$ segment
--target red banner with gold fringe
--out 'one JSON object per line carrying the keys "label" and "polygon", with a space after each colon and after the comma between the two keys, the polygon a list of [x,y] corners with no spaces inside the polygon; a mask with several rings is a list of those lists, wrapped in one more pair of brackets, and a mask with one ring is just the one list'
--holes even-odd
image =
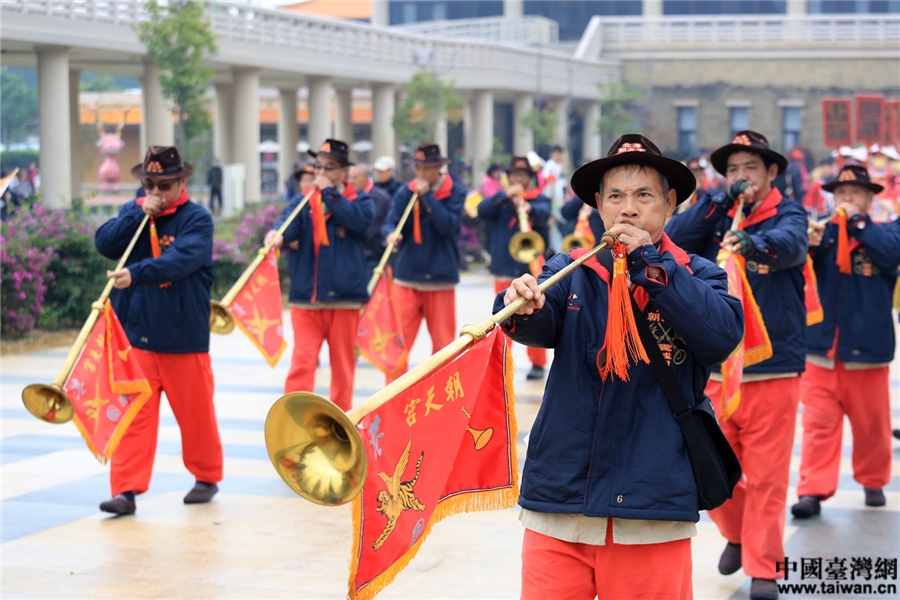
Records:
{"label": "red banner with gold fringe", "polygon": [[514,413],[513,366],[508,339],[495,329],[487,337],[389,402],[366,415],[359,424],[368,460],[368,476],[362,491],[353,501],[353,545],[348,596],[353,600],[370,600],[391,583],[414,557],[434,524],[449,516],[463,512],[502,509],[514,506],[518,499],[517,431]]}
{"label": "red banner with gold fringe", "polygon": [[277,263],[278,253],[277,249],[272,249],[229,306],[236,324],[250,339],[260,351],[270,366],[275,367],[287,346],[284,338],[282,297]]}
{"label": "red banner with gold fringe", "polygon": [[741,301],[744,313],[744,336],[742,342],[721,366],[722,383],[721,416],[723,421],[727,420],[739,406],[742,375],[743,368],[748,367],[768,359],[773,355],[772,345],[758,305],[754,297],[747,279],[744,258],[724,249],[719,252],[717,263],[727,273],[729,293]]}
{"label": "red banner with gold fringe", "polygon": [[103,465],[108,461],[125,432],[137,413],[150,397],[151,388],[136,358],[131,357],[132,347],[108,299],[103,312],[91,331],[87,341],[63,386],[66,394],[72,402],[75,414],[73,419],[92,453]]}
{"label": "red banner with gold fringe", "polygon": [[369,362],[391,378],[399,372],[405,371],[408,357],[408,350],[402,332],[399,303],[394,285],[390,266],[386,266],[384,272],[375,289],[360,318],[356,343],[360,352]]}

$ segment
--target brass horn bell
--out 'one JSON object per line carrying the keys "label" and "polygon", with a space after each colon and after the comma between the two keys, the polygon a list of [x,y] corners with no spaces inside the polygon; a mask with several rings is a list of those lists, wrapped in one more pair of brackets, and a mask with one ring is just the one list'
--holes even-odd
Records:
{"label": "brass horn bell", "polygon": [[235,326],[234,319],[227,307],[217,300],[211,300],[210,315],[210,329],[212,333],[223,335],[231,333]]}
{"label": "brass horn bell", "polygon": [[567,253],[576,248],[589,248],[590,246],[587,240],[582,236],[574,233],[564,237],[562,244],[562,252]]}
{"label": "brass horn bell", "polygon": [[26,387],[22,393],[23,402],[28,411],[36,417],[48,423],[59,424],[72,420],[74,413],[74,408],[72,403],[60,386],[54,383],[50,385],[38,384],[32,384]]}
{"label": "brass horn bell", "polygon": [[521,231],[514,234],[509,243],[508,248],[511,255],[517,262],[528,264],[536,260],[545,251],[545,244],[543,238],[537,233],[533,231]]}

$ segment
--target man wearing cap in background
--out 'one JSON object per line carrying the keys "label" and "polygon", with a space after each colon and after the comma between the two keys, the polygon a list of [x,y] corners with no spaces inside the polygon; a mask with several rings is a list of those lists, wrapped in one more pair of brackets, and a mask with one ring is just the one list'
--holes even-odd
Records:
{"label": "man wearing cap in background", "polygon": [[800,474],[797,490],[800,501],[791,507],[794,517],[806,518],[819,514],[821,501],[834,495],[837,490],[842,452],[843,417],[848,416],[853,433],[853,478],[864,487],[866,505],[876,507],[886,504],[882,488],[889,483],[891,475],[891,420],[889,382],[889,363],[893,360],[895,344],[892,316],[892,296],[900,263],[900,228],[897,223],[881,224],[875,222],[867,215],[874,196],[884,188],[871,181],[865,167],[853,165],[842,168],[838,180],[824,185],[823,190],[834,193],[836,207],[846,215],[847,244],[842,249],[838,241],[841,235],[839,223],[815,225],[809,239],[824,318],[822,322],[809,327],[806,371],[802,379],[803,433]]}
{"label": "man wearing cap in background", "polygon": [[[697,487],[682,434],[662,387],[648,364],[638,361],[628,369],[628,381],[613,373],[601,374],[612,346],[626,343],[621,339],[606,339],[610,319],[612,258],[606,249],[542,294],[537,286],[586,251],[582,248],[550,259],[537,281],[527,273],[495,299],[494,313],[523,296],[531,301],[502,326],[511,338],[526,345],[556,349],[543,400],[531,434],[519,500],[525,533],[522,550],[522,600],[557,598],[620,600],[643,598],[692,599],[691,541],[699,519]],[[713,263],[679,249],[663,232],[668,215],[692,194],[696,181],[686,166],[663,156],[646,137],[631,133],[616,140],[606,158],[587,163],[572,176],[572,189],[589,205],[598,206],[607,229],[617,235],[627,254],[627,271],[640,312],[634,311],[634,319],[645,319],[659,346],[672,358],[668,366],[686,403],[696,410],[712,410],[703,390],[712,366],[724,360],[741,340],[744,318],[739,300],[728,294],[727,275]]]}
{"label": "man wearing cap in background", "polygon": [[176,147],[150,146],[142,164],[132,167],[131,174],[141,181],[148,195],[123,204],[118,214],[96,230],[95,243],[99,252],[112,260],[121,257],[146,213],[151,215],[150,226],[141,234],[123,269],[107,273],[116,279],[112,304],[132,346],[130,356],[137,359],[151,386],[152,394],[122,438],[111,461],[110,479],[113,498],[100,504],[100,510],[125,516],[136,512],[135,496],[148,490],[156,451],[161,393],[165,393],[181,431],[183,462],[197,481],[183,501],[188,504],[209,502],[218,490],[217,483],[222,480],[223,457],[213,401],[214,382],[209,353],[209,311],[213,269],[212,257],[213,221],[207,210],[189,200],[185,182],[195,169],[182,159]]}
{"label": "man wearing cap in background", "polygon": [[310,198],[308,204],[280,236],[275,232],[301,201],[304,194],[298,194],[286,208],[281,218],[266,235],[264,243],[280,246],[284,243],[298,242],[298,248],[291,251],[289,264],[291,283],[290,289],[291,317],[294,335],[294,346],[290,369],[285,384],[285,393],[314,390],[315,372],[323,340],[328,340],[331,374],[330,400],[346,412],[352,407],[355,370],[355,346],[360,310],[368,299],[364,249],[364,240],[375,211],[372,199],[363,191],[356,190],[346,179],[349,162],[347,145],[342,141],[327,139],[317,152],[307,151],[316,160],[314,167],[316,175],[314,182],[319,191]]}
{"label": "man wearing cap in background", "polygon": [[370,177],[367,167],[356,165],[349,169],[348,181],[356,190],[364,192],[372,198],[374,205],[374,216],[371,224],[366,232],[364,246],[367,271],[370,277],[385,250],[381,228],[392,205],[392,197],[383,189],[374,185],[374,181]]}
{"label": "man wearing cap in background", "polygon": [[[541,193],[539,188],[533,186],[535,174],[526,157],[512,157],[510,166],[507,172],[510,185],[508,189],[483,200],[478,206],[478,215],[485,223],[485,233],[491,260],[489,270],[495,278],[495,293],[505,290],[512,280],[529,271],[529,265],[516,261],[510,254],[509,243],[515,233],[519,232],[518,208],[522,204],[528,214],[532,229],[542,237],[546,246],[548,239],[548,223],[551,213],[550,199]],[[525,378],[529,379],[543,379],[547,358],[546,349],[528,347],[528,354],[533,366]]]}
{"label": "man wearing cap in background", "polygon": [[383,189],[392,199],[401,185],[400,182],[396,180],[395,175],[396,161],[391,157],[386,155],[377,158],[373,165],[374,177],[375,186]]}
{"label": "man wearing cap in background", "polygon": [[[806,317],[803,270],[808,247],[807,216],[801,204],[784,200],[772,181],[787,167],[787,159],[772,150],[764,136],[752,131],[739,131],[731,142],[711,154],[712,165],[727,178],[727,192],[708,195],[686,211],[673,217],[665,230],[675,243],[687,250],[715,261],[719,248],[729,246],[745,259],[747,277],[772,343],[773,357],[743,369],[739,406],[726,421],[718,414],[724,432],[740,460],[745,476],[734,491],[734,498],[709,513],[728,543],[719,563],[720,573],[731,574],[742,568],[752,579],[751,598],[758,600],[777,598],[778,561],[784,561],[783,534],[790,466],[800,389],[800,375],[805,369],[806,339]],[[716,400],[722,397],[721,375],[716,369],[707,387],[707,394]],[[739,196],[745,197],[743,222],[738,229],[730,231]]]}
{"label": "man wearing cap in background", "polygon": [[[414,155],[416,177],[396,192],[389,215],[381,231],[389,244],[393,241],[397,244],[398,252],[394,270],[394,281],[399,303],[404,339],[408,348],[412,349],[423,318],[431,335],[433,354],[456,339],[455,287],[459,280],[459,238],[466,193],[464,185],[442,169],[450,161],[442,156],[438,144],[420,144]],[[394,233],[402,215],[414,193],[418,194],[418,199],[401,232]]]}

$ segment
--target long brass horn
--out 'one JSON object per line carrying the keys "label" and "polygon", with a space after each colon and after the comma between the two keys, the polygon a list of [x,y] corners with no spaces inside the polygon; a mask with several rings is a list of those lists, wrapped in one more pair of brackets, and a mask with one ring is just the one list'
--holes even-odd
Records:
{"label": "long brass horn", "polygon": [[521,263],[528,264],[536,260],[545,251],[545,243],[542,237],[531,228],[525,208],[525,203],[522,199],[517,208],[517,213],[520,231],[513,235],[508,246],[509,251],[514,260]]}
{"label": "long brass horn", "polygon": [[567,253],[576,248],[584,248],[588,247],[588,242],[586,238],[576,233],[572,233],[564,237],[562,243],[562,252]]}
{"label": "long brass horn", "polygon": [[[211,300],[210,325],[211,332],[222,335],[230,334],[233,330],[235,325],[233,316],[228,308],[252,276],[255,271],[270,252],[274,243],[259,248],[256,256],[221,300]],[[283,235],[287,228],[308,202],[317,189],[314,185],[277,231],[279,237]]]}
{"label": "long brass horn", "polygon": [[[49,423],[58,424],[70,421],[74,415],[73,404],[64,391],[63,386],[80,354],[94,326],[105,307],[105,302],[114,287],[116,279],[110,277],[99,298],[91,305],[91,312],[78,335],[56,378],[50,385],[40,384],[30,384],[22,391],[22,399],[28,411],[36,417]],[[123,268],[146,224],[151,216],[146,214],[115,268],[116,272]]]}
{"label": "long brass horn", "polygon": [[[367,287],[367,293],[371,296],[380,278],[384,271],[384,268],[395,246],[395,240],[392,239],[387,245],[378,264],[374,270]],[[400,233],[402,230],[408,217],[418,198],[418,193],[413,193],[394,231],[395,234]]]}
{"label": "long brass horn", "polygon": [[[274,468],[289,487],[303,497],[317,504],[330,506],[343,504],[354,498],[361,490],[367,476],[367,458],[357,425],[363,418],[443,365],[476,340],[513,315],[529,301],[523,296],[479,325],[471,324],[464,326],[459,338],[375,394],[365,402],[346,413],[327,399],[309,392],[295,392],[284,395],[273,404],[266,419],[265,432],[266,446]],[[607,232],[604,241],[540,284],[540,291],[545,292],[602,249],[609,245],[609,238],[615,239],[615,235]],[[476,446],[485,432],[471,430]]]}

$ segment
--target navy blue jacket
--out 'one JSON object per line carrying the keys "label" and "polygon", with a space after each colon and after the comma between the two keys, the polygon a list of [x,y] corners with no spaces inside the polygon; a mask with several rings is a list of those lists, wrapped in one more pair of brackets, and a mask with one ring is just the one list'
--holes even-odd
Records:
{"label": "navy blue jacket", "polygon": [[[560,214],[567,222],[576,223],[578,218],[578,213],[585,204],[576,196],[561,207]],[[589,217],[589,225],[597,243],[599,243],[605,230],[604,224],[597,209],[593,209]]]}
{"label": "navy blue jacket", "polygon": [[[895,346],[894,329],[892,319],[892,298],[900,257],[900,223],[876,224],[866,215],[856,215],[849,220],[848,229],[851,245],[852,275],[841,275],[836,263],[838,226],[832,222],[826,226],[821,246],[809,248],[813,260],[824,317],[823,321],[808,328],[809,354],[832,357],[842,362],[885,363],[893,360]],[[832,352],[836,331],[838,336],[836,357]]]}
{"label": "navy blue jacket", "polygon": [[[438,200],[431,191],[419,198],[422,244],[416,244],[414,240],[414,211],[411,211],[402,231],[402,238],[394,268],[394,279],[426,283],[455,283],[459,281],[458,271],[460,263],[459,248],[460,229],[467,189],[458,179],[453,178],[450,194],[446,199]],[[408,185],[404,185],[395,193],[391,210],[382,228],[382,234],[386,236],[393,232],[413,194]],[[448,173],[445,177],[453,177]]]}
{"label": "navy blue jacket", "polygon": [[[189,201],[177,208],[176,213],[155,219],[162,254],[153,259],[150,238],[149,224],[145,227],[125,265],[131,271],[132,285],[128,288],[113,291],[111,302],[132,346],[149,351],[178,354],[209,351],[210,290],[213,282],[212,244],[214,228],[212,218],[204,208]],[[120,259],[144,216],[142,208],[133,199],[122,206],[118,216],[104,223],[95,233],[95,245],[100,253],[111,259]],[[163,282],[172,284],[161,289]]]}
{"label": "navy blue jacket", "polygon": [[[806,340],[806,317],[803,270],[808,249],[807,216],[801,204],[781,199],[773,215],[755,224],[745,225],[744,230],[750,235],[755,247],[754,252],[746,258],[747,278],[760,309],[773,347],[773,355],[770,359],[744,369],[744,373],[780,373],[801,372],[805,370]],[[724,235],[730,230],[732,222],[722,201],[724,193],[706,196],[684,212],[673,217],[665,228],[674,243],[688,251],[715,262]],[[745,222],[752,222],[752,213]]]}
{"label": "navy blue jacket", "polygon": [[[299,248],[289,252],[289,269],[291,282],[289,300],[294,303],[331,302],[366,302],[369,297],[367,292],[368,274],[365,263],[364,244],[366,233],[374,217],[375,208],[371,197],[361,191],[352,201],[332,187],[321,190],[324,203],[330,213],[326,217],[326,229],[330,244],[316,249],[313,240],[312,207],[308,204],[284,231],[284,244],[299,241]],[[273,229],[278,229],[304,197],[299,193],[292,200]]]}
{"label": "navy blue jacket", "polygon": [[[640,362],[629,369],[629,383],[610,375],[604,384],[599,371],[604,361],[610,275],[595,257],[547,291],[544,307],[533,315],[516,315],[502,325],[513,340],[534,347],[555,348],[555,352],[542,403],[531,431],[519,502],[526,509],[543,512],[647,520],[694,521],[699,520],[696,486],[681,430],[649,365]],[[712,365],[720,363],[735,349],[743,334],[743,315],[739,300],[728,294],[726,273],[705,259],[688,255],[664,237],[660,250],[649,244],[627,256],[631,281],[638,286],[635,297],[649,325],[688,403],[713,410],[704,392]],[[574,260],[567,254],[559,254],[546,264],[539,283]],[[652,264],[665,270],[665,284],[647,278],[646,269]],[[502,309],[504,292],[495,297],[494,312]]]}
{"label": "navy blue jacket", "polygon": [[[482,200],[478,206],[478,215],[485,223],[486,245],[491,256],[490,273],[498,276],[517,277],[529,271],[529,265],[516,261],[510,254],[508,245],[514,234],[519,232],[519,225],[515,206],[503,190],[489,198]],[[528,201],[532,207],[530,217],[532,229],[544,239],[545,245],[549,245],[549,230],[548,221],[551,215],[551,203],[549,197],[539,193],[534,199]]]}

